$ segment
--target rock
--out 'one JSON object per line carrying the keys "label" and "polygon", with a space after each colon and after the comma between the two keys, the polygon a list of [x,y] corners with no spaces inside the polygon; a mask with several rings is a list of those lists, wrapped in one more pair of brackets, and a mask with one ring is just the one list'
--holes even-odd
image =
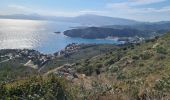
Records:
{"label": "rock", "polygon": [[153,45],[152,48],[154,49],[159,46],[159,43],[157,43]]}
{"label": "rock", "polygon": [[30,60],[25,64],[24,65],[24,66],[29,67],[34,69],[38,69],[38,65],[34,65],[34,63]]}
{"label": "rock", "polygon": [[70,75],[69,74],[66,78],[67,80],[72,81],[74,78],[74,76]]}

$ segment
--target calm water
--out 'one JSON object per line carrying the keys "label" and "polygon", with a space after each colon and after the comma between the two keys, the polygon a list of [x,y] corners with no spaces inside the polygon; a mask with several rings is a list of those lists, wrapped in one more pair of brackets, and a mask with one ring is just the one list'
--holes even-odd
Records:
{"label": "calm water", "polygon": [[55,22],[40,21],[26,20],[22,20],[4,19],[0,19],[0,49],[21,49],[25,48],[30,49],[35,49],[41,51],[39,52],[48,53],[53,53],[62,49],[67,45],[71,43],[99,43],[103,44],[104,43],[115,44],[120,43],[115,40],[106,40],[90,39],[72,38],[65,36],[62,34],[56,34],[53,32],[59,31],[63,32],[65,30],[70,29],[70,27],[80,26],[78,25],[80,24],[73,23]]}

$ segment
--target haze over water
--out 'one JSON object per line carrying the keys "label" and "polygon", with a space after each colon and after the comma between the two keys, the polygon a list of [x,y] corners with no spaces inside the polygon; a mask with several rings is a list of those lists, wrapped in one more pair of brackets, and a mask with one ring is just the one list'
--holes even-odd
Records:
{"label": "haze over water", "polygon": [[74,23],[58,22],[39,21],[31,20],[24,20],[6,19],[0,19],[0,49],[34,49],[44,53],[53,53],[62,49],[67,45],[71,43],[104,43],[115,44],[119,43],[115,40],[106,40],[90,39],[72,38],[65,36],[62,34],[56,34],[53,32],[59,31],[63,32],[65,30],[70,29],[70,27],[78,26],[79,24]]}

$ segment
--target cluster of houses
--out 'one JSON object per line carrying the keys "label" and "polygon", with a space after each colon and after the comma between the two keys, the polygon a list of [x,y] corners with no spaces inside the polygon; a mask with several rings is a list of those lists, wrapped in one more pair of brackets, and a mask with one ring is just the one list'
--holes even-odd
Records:
{"label": "cluster of houses", "polygon": [[76,43],[73,43],[68,45],[65,47],[66,48],[54,54],[57,56],[67,56],[73,53],[78,51],[81,47],[81,45]]}
{"label": "cluster of houses", "polygon": [[51,59],[54,59],[54,56],[52,55],[48,55],[42,54],[39,52],[34,50],[22,49],[23,50],[19,49],[14,49],[16,50],[1,50],[0,52],[2,52],[0,56],[1,60],[3,58],[4,61],[8,61],[13,59],[24,60],[24,59],[28,61],[23,64],[28,67],[34,67],[35,69],[35,66],[41,67],[42,66],[48,61]]}
{"label": "cluster of houses", "polygon": [[140,43],[144,41],[145,39],[142,37],[134,36],[136,37],[124,37],[118,38],[118,41],[124,41],[124,43]]}

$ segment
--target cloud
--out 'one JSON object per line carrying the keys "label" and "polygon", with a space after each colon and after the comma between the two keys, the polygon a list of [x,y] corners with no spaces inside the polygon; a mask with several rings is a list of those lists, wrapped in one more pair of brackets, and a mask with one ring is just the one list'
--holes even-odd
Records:
{"label": "cloud", "polygon": [[11,15],[12,14],[27,14],[25,15],[33,14],[37,14],[45,16],[72,16],[76,15],[77,12],[65,11],[61,11],[60,9],[60,11],[48,9],[40,8],[42,9],[35,7],[30,7],[21,5],[11,4],[12,5],[8,5],[5,9],[4,11],[0,10],[1,12],[1,14]]}
{"label": "cloud", "polygon": [[21,5],[11,4],[9,5],[8,5],[3,8],[2,7],[0,11],[2,15],[3,14],[7,14],[5,15],[16,14],[28,14],[35,13],[34,9],[33,9],[29,7],[23,6]]}
{"label": "cloud", "polygon": [[125,2],[111,3],[109,3],[105,6],[108,8],[129,8],[141,5],[146,5],[156,3],[164,2],[167,0],[129,0]]}
{"label": "cloud", "polygon": [[87,10],[81,10],[77,13],[80,15],[81,14],[96,14],[103,15],[110,12],[103,10],[104,11],[98,10],[93,10],[89,9]]}
{"label": "cloud", "polygon": [[85,9],[70,11],[72,10],[60,10],[54,9],[56,10],[52,9],[46,9],[40,8],[42,9],[35,7],[30,7],[21,5],[11,4],[12,5],[8,5],[5,9],[4,12],[1,10],[0,9],[1,14],[9,15],[12,14],[24,14],[28,15],[31,14],[35,14],[33,13],[45,16],[68,16],[66,17],[70,16],[71,17],[80,15],[85,14],[94,14],[103,15],[101,14],[105,15],[104,14],[109,12],[105,11],[90,9]]}
{"label": "cloud", "polygon": [[128,3],[132,5],[145,5],[149,4],[158,3],[166,1],[167,0],[129,0],[129,2]]}
{"label": "cloud", "polygon": [[30,8],[25,6],[12,4],[7,6],[7,10],[10,10],[16,12],[32,12],[34,10]]}
{"label": "cloud", "polygon": [[169,20],[170,18],[170,7],[169,5],[165,6],[161,6],[157,7],[155,6],[151,6],[148,4],[152,4],[164,2],[167,0],[129,0],[125,2],[110,3],[106,4],[106,9],[110,11],[110,14],[113,13],[112,16],[119,17],[126,16],[126,18],[134,19],[139,20],[154,21],[165,20]]}
{"label": "cloud", "polygon": [[[165,6],[159,6],[159,8],[155,6],[151,6],[148,4],[153,4],[167,1],[165,0],[125,0],[124,2],[108,3],[106,3],[106,5],[99,9],[94,9],[96,8],[91,9],[89,8],[73,10],[69,9],[62,9],[64,10],[59,9],[55,8],[57,9],[45,8],[39,8],[36,6],[26,5],[28,6],[13,4],[7,6],[1,7],[0,13],[5,15],[20,14],[36,14],[46,16],[67,16],[73,17],[71,16],[76,16],[84,14],[91,14],[104,15],[114,17],[120,17],[132,19],[139,20],[165,20],[165,19],[169,20],[170,18],[170,7],[169,5]],[[146,5],[148,6],[145,6]]]}
{"label": "cloud", "polygon": [[167,0],[130,0],[127,2],[112,3],[108,3],[106,6],[107,8],[116,9],[116,10],[121,12],[124,13],[152,13],[169,12],[170,10],[170,6],[162,7],[158,8],[150,7],[138,7],[138,5],[144,5],[156,3],[163,2]]}
{"label": "cloud", "polygon": [[150,7],[144,8],[139,8],[131,6],[125,3],[113,3],[115,4],[110,4],[106,6],[113,9],[117,9],[115,10],[120,11],[123,13],[160,13],[163,12],[161,13],[165,12],[169,13],[170,11],[170,6],[167,6],[159,8],[154,8]]}
{"label": "cloud", "polygon": [[22,10],[26,10],[30,9],[24,6],[18,5],[11,4],[13,5],[8,5],[8,8],[10,8]]}

